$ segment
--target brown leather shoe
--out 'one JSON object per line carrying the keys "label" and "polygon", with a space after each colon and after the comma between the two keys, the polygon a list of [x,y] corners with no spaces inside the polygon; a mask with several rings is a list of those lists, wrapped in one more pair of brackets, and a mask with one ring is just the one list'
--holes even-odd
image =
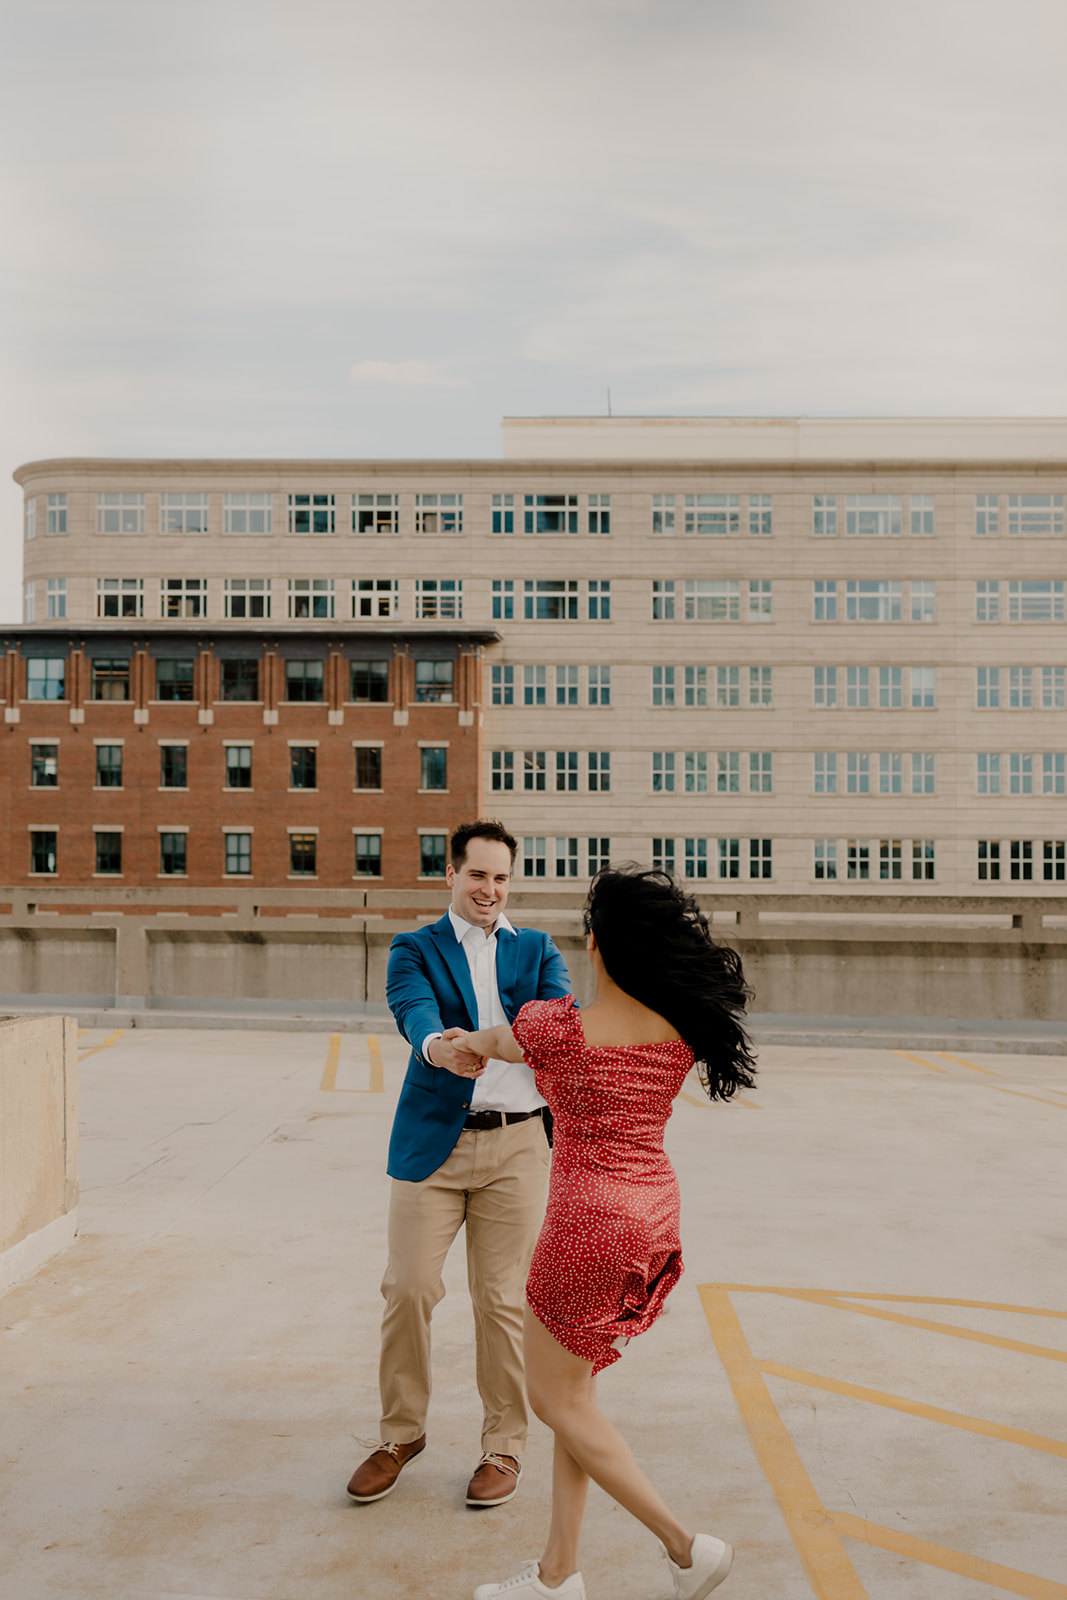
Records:
{"label": "brown leather shoe", "polygon": [[395,1487],[401,1471],[408,1462],[424,1450],[426,1443],[426,1434],[409,1444],[389,1443],[374,1451],[354,1472],[347,1486],[347,1493],[356,1503],[369,1503],[387,1496]]}
{"label": "brown leather shoe", "polygon": [[490,1452],[483,1454],[473,1476],[468,1484],[466,1502],[468,1507],[482,1508],[500,1505],[512,1499],[516,1493],[522,1473],[522,1466],[519,1458]]}

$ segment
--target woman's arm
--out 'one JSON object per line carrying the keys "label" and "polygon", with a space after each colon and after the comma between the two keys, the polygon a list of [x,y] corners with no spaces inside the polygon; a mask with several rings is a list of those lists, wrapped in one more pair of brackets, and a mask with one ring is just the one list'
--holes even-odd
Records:
{"label": "woman's arm", "polygon": [[524,1061],[524,1054],[508,1024],[501,1024],[496,1026],[456,1037],[453,1042],[458,1049],[469,1051],[484,1058],[494,1058],[512,1062]]}

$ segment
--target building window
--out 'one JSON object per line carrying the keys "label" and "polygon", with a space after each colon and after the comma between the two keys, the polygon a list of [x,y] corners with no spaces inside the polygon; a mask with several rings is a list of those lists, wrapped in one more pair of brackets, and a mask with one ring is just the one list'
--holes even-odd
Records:
{"label": "building window", "polygon": [[1009,687],[1008,705],[1010,709],[1032,709],[1034,704],[1033,695],[1033,669],[1028,667],[1013,667],[1008,669]]}
{"label": "building window", "polygon": [[610,666],[590,666],[587,670],[587,690],[589,706],[607,707],[611,706],[611,674],[612,670]]}
{"label": "building window", "polygon": [[976,585],[976,622],[998,622],[1000,618],[1000,583],[995,580],[977,580]]}
{"label": "building window", "polygon": [[207,580],[192,578],[162,578],[160,582],[160,615],[164,618],[201,618],[207,616]]}
{"label": "building window", "polygon": [[1043,844],[1043,881],[1062,882],[1067,880],[1067,840],[1045,840]]}
{"label": "building window", "polygon": [[610,866],[610,837],[590,837],[587,841],[587,854],[588,874],[591,878],[598,872]]}
{"label": "building window", "polygon": [[96,614],[98,618],[120,617],[125,618],[139,618],[143,616],[143,579],[129,578],[101,578],[97,580],[97,597]]}
{"label": "building window", "polygon": [[814,878],[819,881],[836,880],[838,875],[837,868],[837,839],[814,839]]}
{"label": "building window", "polygon": [[24,591],[24,622],[33,623],[36,619],[36,581],[30,581],[25,584]]}
{"label": "building window", "polygon": [[676,842],[674,838],[652,838],[652,869],[673,874],[675,871],[675,846]]}
{"label": "building window", "polygon": [[30,497],[25,500],[24,509],[24,533],[26,541],[30,541],[36,538],[36,497]]}
{"label": "building window", "polygon": [[[160,744],[159,748],[160,758],[160,787],[170,789],[187,789],[187,747],[183,745]],[[227,751],[227,763],[229,759],[229,751]]]}
{"label": "building window", "polygon": [[546,839],[542,836],[526,836],[523,840],[523,874],[525,878],[542,878],[546,876]]}
{"label": "building window", "polygon": [[609,535],[611,531],[610,524],[610,506],[611,498],[609,494],[589,494],[588,499],[588,532],[592,535]]}
{"label": "building window", "polygon": [[910,704],[912,709],[933,709],[936,703],[936,668],[932,666],[918,666],[910,668]]}
{"label": "building window", "polygon": [[846,853],[846,870],[848,880],[868,880],[870,876],[870,852],[869,841],[860,839],[847,840]]}
{"label": "building window", "polygon": [[657,536],[672,536],[675,532],[675,496],[671,494],[652,494],[652,535]]}
{"label": "building window", "polygon": [[977,753],[977,794],[982,795],[999,795],[1001,791],[1001,756],[995,753]]}
{"label": "building window", "polygon": [[975,496],[976,512],[975,532],[979,536],[997,536],[1000,530],[1000,504],[998,494],[980,494]]}
{"label": "building window", "polygon": [[851,709],[864,709],[870,707],[870,668],[863,666],[850,667],[846,668],[846,706]]}
{"label": "building window", "polygon": [[[717,843],[718,865],[718,875],[719,879],[736,880],[740,878],[740,838],[718,838]],[[687,840],[687,876],[700,876],[699,870],[696,874],[690,873],[688,866],[690,840]],[[702,841],[696,840],[692,843],[699,845]]]}
{"label": "building window", "polygon": [[30,831],[31,854],[30,861],[30,873],[55,875],[57,871],[57,832],[53,830],[34,829]]}
{"label": "building window", "polygon": [[335,587],[333,578],[296,578],[287,581],[288,616],[290,620],[330,620],[334,619]]}
{"label": "building window", "polygon": [[750,708],[769,708],[773,706],[773,670],[771,666],[750,666],[748,670],[748,703]]}
{"label": "building window", "polygon": [[523,792],[544,792],[546,788],[546,751],[526,750],[523,754]]}
{"label": "building window", "polygon": [[442,833],[420,835],[420,876],[445,878],[446,870],[447,835]]}
{"label": "building window", "polygon": [[131,676],[131,661],[130,657],[116,658],[92,657],[90,663],[90,698],[94,701],[126,701],[130,700]]}
{"label": "building window", "polygon": [[315,790],[317,786],[317,748],[313,746],[289,746],[290,764],[290,789]]}
{"label": "building window", "polygon": [[912,840],[912,870],[911,875],[913,881],[933,881],[935,877],[935,840]]}
{"label": "building window", "polygon": [[423,578],[415,580],[415,616],[417,620],[462,620],[462,579]]}
{"label": "building window", "polygon": [[740,534],[740,496],[725,494],[697,494],[685,496],[685,534],[699,536],[726,536]]}
{"label": "building window", "polygon": [[228,744],[225,748],[225,787],[229,789],[252,789],[252,746]]}
{"label": "building window", "polygon": [[30,746],[31,760],[31,787],[58,787],[58,744],[38,744],[34,743]]}
{"label": "building window", "polygon": [[512,620],[514,616],[514,580],[508,579],[497,579],[492,581],[492,616],[494,620]]}
{"label": "building window", "polygon": [[317,847],[317,833],[311,833],[290,832],[288,836],[289,840],[289,876],[311,877],[316,875]]}
{"label": "building window", "polygon": [[555,706],[560,707],[577,707],[579,703],[579,669],[577,665],[557,665],[555,669]]}
{"label": "building window", "polygon": [[223,581],[223,602],[224,616],[229,619],[270,619],[271,613],[270,580],[261,578],[230,578]]}
{"label": "building window", "polygon": [[257,659],[224,659],[220,661],[220,694],[223,702],[240,702],[253,703],[259,700],[259,678],[260,664]]}
{"label": "building window", "polygon": [[354,787],[358,790],[378,790],[382,789],[383,754],[381,746],[356,746],[355,751],[355,780]]}
{"label": "building window", "polygon": [[684,755],[684,788],[686,793],[706,793],[708,789],[708,760],[707,753],[702,751],[686,751]]}
{"label": "building window", "polygon": [[899,667],[883,667],[878,669],[878,706],[882,709],[898,709],[903,707],[903,669]]}
{"label": "building window", "polygon": [[837,600],[837,580],[813,580],[813,621],[818,622],[834,622],[838,621]]}
{"label": "building window", "polygon": [[879,881],[900,881],[902,877],[902,843],[898,840],[880,840],[879,845]]}
{"label": "building window", "polygon": [[447,747],[442,746],[424,747],[420,751],[420,789],[425,790],[447,790]]}
{"label": "building window", "polygon": [[1033,881],[1033,842],[1029,840],[1012,840],[1010,844],[1009,869],[1011,881]]}
{"label": "building window", "polygon": [[911,791],[913,795],[933,795],[936,791],[936,755],[931,752],[917,752],[911,754]]}
{"label": "building window", "polygon": [[[740,668],[736,666],[720,666],[715,669],[715,679],[716,691],[715,704],[720,710],[740,707]],[[686,705],[690,705],[689,694],[689,672],[693,670],[699,675],[703,669],[691,669],[686,668]],[[696,704],[700,705],[699,694],[700,681],[697,675],[696,684],[698,698]]]}
{"label": "building window", "polygon": [[832,666],[825,666],[813,668],[813,703],[816,708],[836,708],[838,703],[837,696],[837,668]]}
{"label": "building window", "polygon": [[514,494],[492,494],[491,500],[492,520],[492,533],[509,535],[514,533]]}
{"label": "building window", "polygon": [[98,534],[143,534],[145,498],[143,493],[104,492],[97,495],[96,530]]}
{"label": "building window", "polygon": [[27,661],[27,699],[31,701],[62,701],[65,697],[65,683],[66,661],[65,657],[52,657],[48,658],[32,658]]}
{"label": "building window", "polygon": [[933,623],[936,619],[936,589],[934,580],[912,580],[910,584],[910,608],[909,617],[910,621],[920,623]]}
{"label": "building window", "polygon": [[[708,704],[708,669],[703,666],[685,666],[683,670],[683,699],[686,708],[706,708]],[[718,671],[737,672],[737,668],[731,669],[718,669]]]}
{"label": "building window", "polygon": [[225,493],[224,500],[223,533],[235,535],[270,535],[272,531],[272,495],[268,493],[242,493]]}
{"label": "building window", "polygon": [[653,666],[652,671],[652,704],[654,708],[673,708],[675,704],[675,668],[671,666]]}
{"label": "building window", "polygon": [[1040,537],[1063,536],[1065,531],[1064,510],[1064,496],[1060,494],[1017,494],[1008,496],[1008,535],[1016,537],[1023,536]]}
{"label": "building window", "polygon": [[902,597],[903,585],[901,580],[877,579],[859,579],[846,581],[846,620],[852,622],[899,622],[902,618]]}
{"label": "building window", "polygon": [[1030,795],[1034,794],[1033,776],[1034,759],[1032,753],[1012,753],[1009,757],[1009,793],[1013,795]]}
{"label": "building window", "polygon": [[247,832],[226,832],[225,840],[224,868],[226,875],[236,875],[245,876],[251,874],[251,834]]}
{"label": "building window", "polygon": [[374,492],[353,494],[351,498],[351,532],[362,535],[395,537],[399,532],[399,494]]}
{"label": "building window", "polygon": [[428,493],[415,495],[415,534],[440,535],[455,535],[463,532],[463,495],[454,493]]}
{"label": "building window", "polygon": [[768,579],[749,580],[748,620],[758,622],[771,621],[773,617],[773,581]]}
{"label": "building window", "polygon": [[286,659],[285,664],[285,697],[288,702],[321,703],[324,697],[324,662],[320,659]]}
{"label": "building window", "polygon": [[187,875],[187,834],[183,832],[161,832],[159,836],[160,842],[160,874],[166,876]]}
{"label": "building window", "polygon": [[611,616],[611,580],[588,580],[588,620],[609,621]]}
{"label": "building window", "polygon": [[95,746],[96,756],[96,788],[121,788],[123,776],[123,746],[119,744],[103,745],[99,744]]}
{"label": "building window", "polygon": [[588,792],[609,792],[611,788],[611,753],[607,751],[589,751],[587,764]]}
{"label": "building window", "polygon": [[1008,585],[1008,622],[1062,622],[1064,618],[1064,599],[1065,585],[1063,580],[1011,580]]}
{"label": "building window", "polygon": [[376,703],[387,703],[389,695],[389,663],[387,659],[365,660],[357,660],[350,662],[350,697],[353,702]]}
{"label": "building window", "polygon": [[863,795],[870,794],[870,753],[851,752],[846,755],[846,793],[854,795]]}
{"label": "building window", "polygon": [[491,670],[491,705],[496,706],[510,706],[514,704],[514,667],[510,665],[492,665]]}
{"label": "building window", "polygon": [[734,622],[741,620],[741,583],[736,580],[707,578],[703,579],[686,580],[684,584],[685,621],[711,621]]}
{"label": "building window", "polygon": [[846,495],[846,535],[857,537],[877,537],[900,536],[902,496],[886,494]]}
{"label": "building window", "polygon": [[706,879],[708,875],[708,840],[702,837],[686,837],[684,841],[684,876],[691,880]]}
{"label": "building window", "polygon": [[351,612],[353,619],[389,619],[399,616],[399,583],[397,579],[379,578],[359,578],[351,580]]}
{"label": "building window", "polygon": [[578,792],[578,753],[574,751],[556,751],[556,777],[555,786],[556,792]]}
{"label": "building window", "polygon": [[514,752],[505,750],[496,750],[491,753],[491,788],[494,793],[514,792]]}
{"label": "building window", "polygon": [[524,533],[529,534],[578,534],[578,494],[532,494],[524,496]]}
{"label": "building window", "polygon": [[718,752],[716,758],[716,793],[740,793],[740,752]]}
{"label": "building window", "polygon": [[930,494],[911,494],[909,501],[910,523],[910,532],[912,536],[933,536],[935,530],[934,519],[935,503],[934,496]]}
{"label": "building window", "polygon": [[653,751],[652,756],[652,793],[675,793],[675,753],[671,751]]}
{"label": "building window", "polygon": [[813,793],[818,794],[836,794],[838,790],[838,769],[837,754],[833,752],[815,752],[813,758]]}
{"label": "building window", "polygon": [[65,619],[67,614],[67,580],[63,578],[48,578],[47,583],[47,619],[52,620]]}
{"label": "building window", "polygon": [[46,531],[48,535],[65,535],[68,530],[68,498],[66,493],[48,494],[47,501],[47,524]]}
{"label": "building window", "polygon": [[977,875],[979,881],[1000,881],[1000,841],[994,841],[978,840],[977,845]]}
{"label": "building window", "polygon": [[523,706],[545,706],[547,693],[546,683],[547,669],[543,666],[528,665],[523,667]]}
{"label": "building window", "polygon": [[155,697],[157,701],[182,702],[191,702],[194,698],[194,682],[195,662],[192,658],[176,659],[160,659],[155,660]]}
{"label": "building window", "polygon": [[579,874],[579,842],[577,837],[556,837],[555,842],[555,873],[557,878],[577,878]]}
{"label": "building window", "polygon": [[1042,758],[1042,793],[1047,796],[1063,796],[1067,791],[1065,784],[1065,766],[1067,766],[1067,756],[1063,753],[1043,753]]}
{"label": "building window", "polygon": [[381,835],[377,833],[356,833],[354,837],[354,849],[355,853],[354,872],[356,876],[381,877]]}
{"label": "building window", "polygon": [[977,667],[976,672],[976,694],[978,709],[995,709],[1000,707],[1000,667]]}
{"label": "building window", "polygon": [[438,660],[416,659],[415,664],[415,702],[422,704],[433,703],[448,704],[453,703],[454,662],[450,660]]}
{"label": "building window", "polygon": [[652,620],[675,621],[675,597],[676,591],[675,580],[652,580]]}
{"label": "building window", "polygon": [[772,519],[773,503],[771,494],[761,494],[748,496],[748,531],[750,536],[769,536],[773,533]]}
{"label": "building window", "polygon": [[96,831],[94,835],[95,841],[95,875],[119,875],[122,871],[122,833],[118,831]]}
{"label": "building window", "polygon": [[166,535],[205,534],[209,533],[208,518],[208,497],[206,493],[180,493],[162,492],[160,496],[160,533]]}
{"label": "building window", "polygon": [[767,838],[761,839],[749,839],[749,876],[753,879],[771,879],[773,875],[772,870],[772,840]]}
{"label": "building window", "polygon": [[757,751],[749,753],[749,793],[773,793],[773,753],[765,751]]}
{"label": "building window", "polygon": [[288,530],[291,535],[331,535],[335,533],[335,496],[331,493],[297,493],[288,495]]}
{"label": "building window", "polygon": [[837,521],[837,495],[814,495],[813,500],[813,535],[819,537],[836,537],[838,532]]}

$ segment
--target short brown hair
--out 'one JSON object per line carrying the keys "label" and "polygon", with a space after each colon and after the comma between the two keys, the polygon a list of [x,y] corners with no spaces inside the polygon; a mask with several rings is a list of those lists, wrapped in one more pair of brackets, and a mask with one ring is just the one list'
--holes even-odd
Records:
{"label": "short brown hair", "polygon": [[454,869],[460,868],[464,862],[469,844],[474,839],[479,838],[502,843],[508,848],[513,869],[517,853],[517,841],[497,819],[480,819],[458,826],[450,837],[450,860]]}

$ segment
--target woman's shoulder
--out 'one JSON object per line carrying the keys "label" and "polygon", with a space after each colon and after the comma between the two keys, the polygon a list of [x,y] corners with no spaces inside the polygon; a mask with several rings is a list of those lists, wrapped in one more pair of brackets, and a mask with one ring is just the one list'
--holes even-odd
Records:
{"label": "woman's shoulder", "polygon": [[577,1002],[572,994],[564,997],[528,1001],[520,1010],[513,1025],[513,1031],[523,1048],[539,1051],[581,1039],[581,1027],[578,1017]]}

